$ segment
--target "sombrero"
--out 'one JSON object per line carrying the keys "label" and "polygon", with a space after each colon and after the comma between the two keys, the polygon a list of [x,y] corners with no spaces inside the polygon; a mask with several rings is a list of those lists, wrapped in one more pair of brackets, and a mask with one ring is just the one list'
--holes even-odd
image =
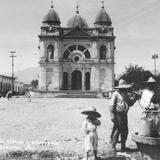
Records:
{"label": "sombrero", "polygon": [[149,80],[142,83],[146,84],[158,84],[160,82],[158,82],[152,77],[151,77],[148,79]]}
{"label": "sombrero", "polygon": [[86,110],[81,112],[81,114],[87,114],[85,115],[93,114],[98,118],[102,117],[101,116],[101,114],[97,112],[95,107],[90,107]]}
{"label": "sombrero", "polygon": [[131,88],[133,86],[133,82],[132,84],[127,84],[127,82],[125,80],[121,79],[119,81],[119,85],[114,87],[116,88],[115,89],[127,88]]}

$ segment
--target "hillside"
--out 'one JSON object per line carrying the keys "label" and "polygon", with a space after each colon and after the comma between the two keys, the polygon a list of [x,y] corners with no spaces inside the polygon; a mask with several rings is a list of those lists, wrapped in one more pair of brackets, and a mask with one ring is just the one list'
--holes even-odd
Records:
{"label": "hillside", "polygon": [[31,68],[27,68],[27,69],[15,72],[15,76],[17,77],[17,80],[25,83],[29,83],[30,84],[32,80],[37,79],[38,79],[39,69],[38,67],[29,67]]}

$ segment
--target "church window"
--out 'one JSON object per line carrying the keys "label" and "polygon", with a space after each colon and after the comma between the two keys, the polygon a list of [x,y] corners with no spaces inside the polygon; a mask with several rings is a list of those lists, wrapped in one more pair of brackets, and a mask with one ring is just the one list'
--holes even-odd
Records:
{"label": "church window", "polygon": [[91,58],[90,55],[89,51],[87,49],[84,53],[86,59],[90,59]]}
{"label": "church window", "polygon": [[73,46],[69,46],[65,51],[63,55],[63,59],[68,59],[69,56],[71,52],[75,51],[79,51],[83,53],[84,54],[86,59],[90,59],[91,57],[89,52],[84,46],[78,45],[71,45]]}
{"label": "church window", "polygon": [[70,53],[70,51],[68,49],[64,52],[63,57],[64,59],[68,59],[68,57]]}
{"label": "church window", "polygon": [[78,62],[80,58],[77,56],[75,56],[74,59],[75,62]]}
{"label": "church window", "polygon": [[78,50],[82,51],[82,53],[85,49],[85,47],[78,45]]}
{"label": "church window", "polygon": [[106,45],[105,47],[104,45],[100,47],[100,59],[106,59]]}
{"label": "church window", "polygon": [[75,50],[76,50],[76,45],[73,45],[68,48],[71,52]]}
{"label": "church window", "polygon": [[54,59],[54,49],[53,45],[48,45],[47,52],[48,59]]}

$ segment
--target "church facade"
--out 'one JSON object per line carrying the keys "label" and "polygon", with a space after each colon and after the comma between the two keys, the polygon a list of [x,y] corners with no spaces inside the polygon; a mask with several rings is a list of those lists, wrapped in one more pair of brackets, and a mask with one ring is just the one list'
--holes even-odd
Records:
{"label": "church facade", "polygon": [[114,85],[114,62],[115,38],[112,25],[111,19],[104,7],[104,3],[95,17],[95,20],[93,24],[93,27],[89,27],[86,20],[80,15],[78,5],[77,7],[76,14],[68,20],[67,27],[61,27],[61,22],[58,14],[52,4],[48,13],[44,16],[43,20],[43,24],[41,27],[41,32],[39,36],[39,43],[40,59],[39,63],[40,67],[39,80],[39,90],[46,91],[74,90],[89,91],[100,91],[104,92],[113,89]]}

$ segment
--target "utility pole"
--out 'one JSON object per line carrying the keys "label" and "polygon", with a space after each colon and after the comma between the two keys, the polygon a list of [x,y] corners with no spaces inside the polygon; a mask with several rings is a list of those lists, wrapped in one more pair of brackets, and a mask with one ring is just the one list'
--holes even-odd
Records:
{"label": "utility pole", "polygon": [[13,94],[14,88],[14,58],[17,56],[13,55],[17,52],[15,51],[10,51],[11,55],[12,56],[8,56],[12,58],[12,89],[11,87],[12,91],[12,95]]}
{"label": "utility pole", "polygon": [[158,54],[156,54],[152,55],[152,57],[153,61],[154,59],[154,63],[155,75],[156,77],[156,59],[158,59]]}

